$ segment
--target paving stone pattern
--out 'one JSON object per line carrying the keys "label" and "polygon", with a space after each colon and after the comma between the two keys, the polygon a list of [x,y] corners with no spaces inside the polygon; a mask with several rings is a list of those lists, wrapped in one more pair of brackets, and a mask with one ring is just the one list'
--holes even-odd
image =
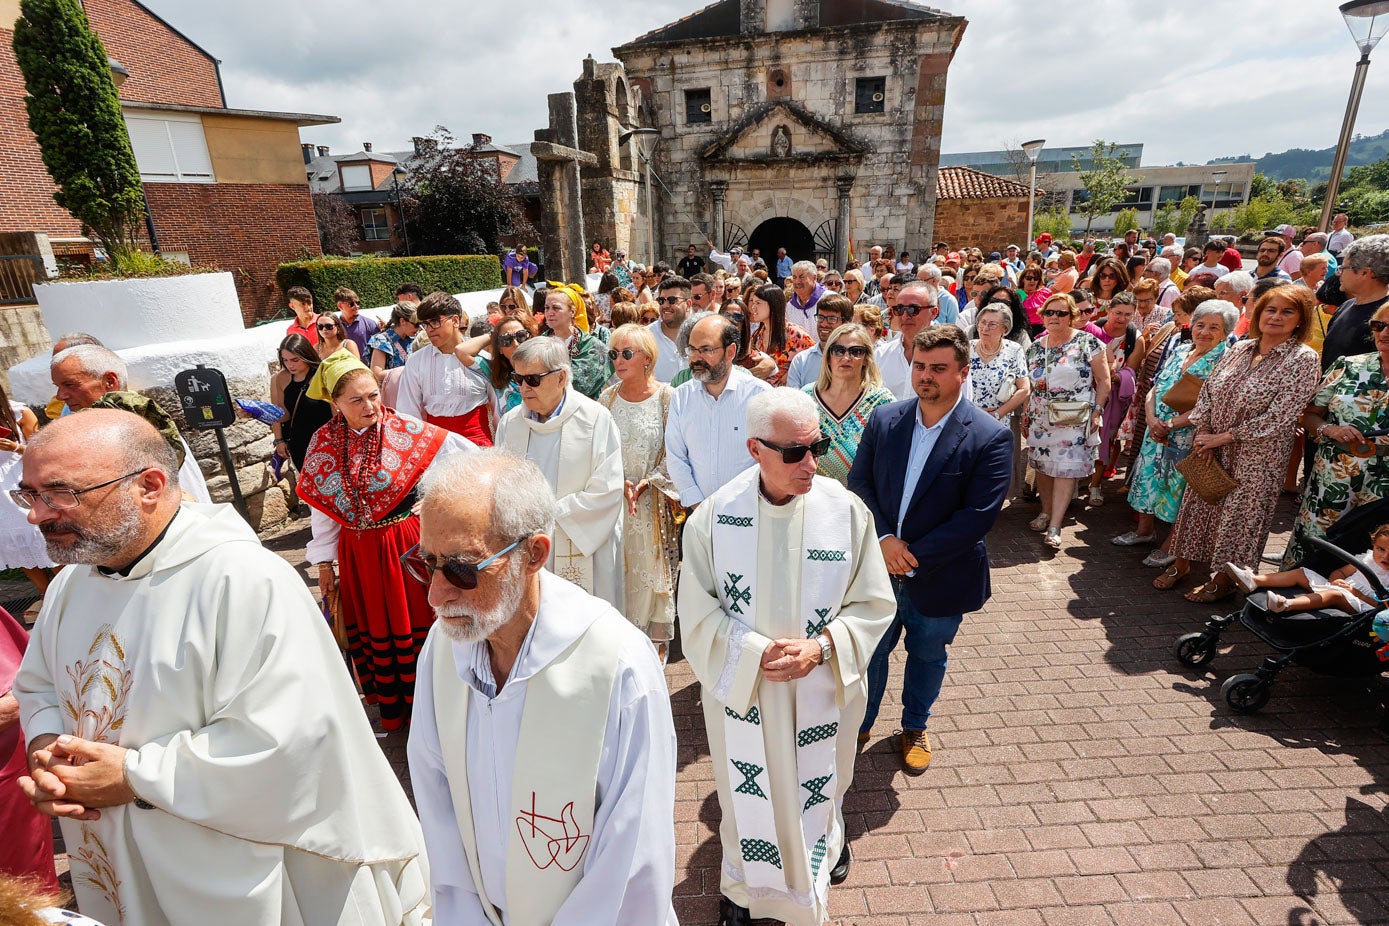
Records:
{"label": "paving stone pattern", "polygon": [[[1377,695],[1366,682],[1325,678],[1297,668],[1284,672],[1260,715],[1233,716],[1218,693],[1224,676],[1256,667],[1265,650],[1239,628],[1204,675],[1184,670],[1171,656],[1176,635],[1199,627],[1211,609],[1149,587],[1157,572],[1140,564],[1148,548],[1116,549],[1109,539],[1132,525],[1121,498],[1113,494],[1103,508],[1086,511],[1064,529],[1065,551],[1052,555],[1026,527],[1034,506],[1010,505],[990,539],[995,594],[984,612],[967,617],[953,650],[946,685],[930,726],[935,759],[925,775],[904,775],[894,736],[903,663],[897,660],[884,707],[844,807],[855,858],[849,881],[831,891],[835,924],[962,926],[1296,926],[1389,923],[1389,748]],[[684,926],[717,922],[720,850],[715,829],[719,816],[696,682],[678,653],[667,671],[680,745],[676,795],[677,911]],[[272,548],[299,562],[307,532],[303,527],[271,540]],[[381,741],[395,768],[406,778],[403,735]],[[1286,529],[1292,511],[1280,503],[1279,530]],[[1268,549],[1281,551],[1286,537],[1274,535]]]}

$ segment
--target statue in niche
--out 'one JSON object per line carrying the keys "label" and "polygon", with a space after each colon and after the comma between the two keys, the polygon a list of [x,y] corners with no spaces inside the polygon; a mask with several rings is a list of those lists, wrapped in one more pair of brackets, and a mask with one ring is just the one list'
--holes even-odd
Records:
{"label": "statue in niche", "polygon": [[771,146],[771,155],[776,158],[785,158],[791,155],[791,136],[788,128],[784,125],[778,125],[772,133]]}

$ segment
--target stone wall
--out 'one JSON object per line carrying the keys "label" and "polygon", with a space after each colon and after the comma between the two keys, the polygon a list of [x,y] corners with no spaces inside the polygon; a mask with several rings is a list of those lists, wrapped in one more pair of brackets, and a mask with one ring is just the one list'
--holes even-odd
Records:
{"label": "stone wall", "polygon": [[953,249],[958,247],[977,246],[986,253],[995,250],[1002,252],[1009,243],[1026,246],[1027,206],[1026,197],[1012,198],[970,199],[941,199],[936,202],[934,239],[949,243]]}

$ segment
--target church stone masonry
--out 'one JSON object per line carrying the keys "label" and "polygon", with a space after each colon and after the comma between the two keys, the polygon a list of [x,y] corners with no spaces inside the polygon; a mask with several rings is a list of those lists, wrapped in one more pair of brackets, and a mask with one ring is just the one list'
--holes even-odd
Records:
{"label": "church stone masonry", "polygon": [[[947,70],[966,27],[966,19],[903,0],[722,0],[612,50],[625,72],[586,62],[584,74],[639,100],[641,122],[661,131],[652,164],[670,193],[657,184],[656,235],[659,259],[673,260],[689,243],[702,247],[707,233],[722,250],[735,245],[759,248],[766,258],[783,245],[794,258],[824,257],[846,267],[851,240],[855,260],[865,260],[869,246],[884,242],[917,254],[929,251],[935,218],[935,194]],[[584,170],[584,209],[592,237],[629,249],[639,261],[645,256],[644,181],[639,164],[613,140],[602,147],[620,160]],[[604,101],[596,121],[612,132],[618,107]]]}

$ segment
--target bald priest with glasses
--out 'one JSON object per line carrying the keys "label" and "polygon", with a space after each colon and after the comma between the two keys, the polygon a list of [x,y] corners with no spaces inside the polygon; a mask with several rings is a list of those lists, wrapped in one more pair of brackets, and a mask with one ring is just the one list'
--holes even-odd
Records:
{"label": "bald priest with glasses", "polygon": [[595,924],[676,925],[672,902],[675,873],[674,805],[675,739],[668,693],[654,645],[613,607],[545,568],[556,534],[556,496],[540,467],[495,449],[443,461],[422,484],[421,543],[406,556],[406,569],[427,591],[436,619],[420,659],[415,712],[408,745],[410,773],[431,863],[434,923],[476,926],[588,926]]}

